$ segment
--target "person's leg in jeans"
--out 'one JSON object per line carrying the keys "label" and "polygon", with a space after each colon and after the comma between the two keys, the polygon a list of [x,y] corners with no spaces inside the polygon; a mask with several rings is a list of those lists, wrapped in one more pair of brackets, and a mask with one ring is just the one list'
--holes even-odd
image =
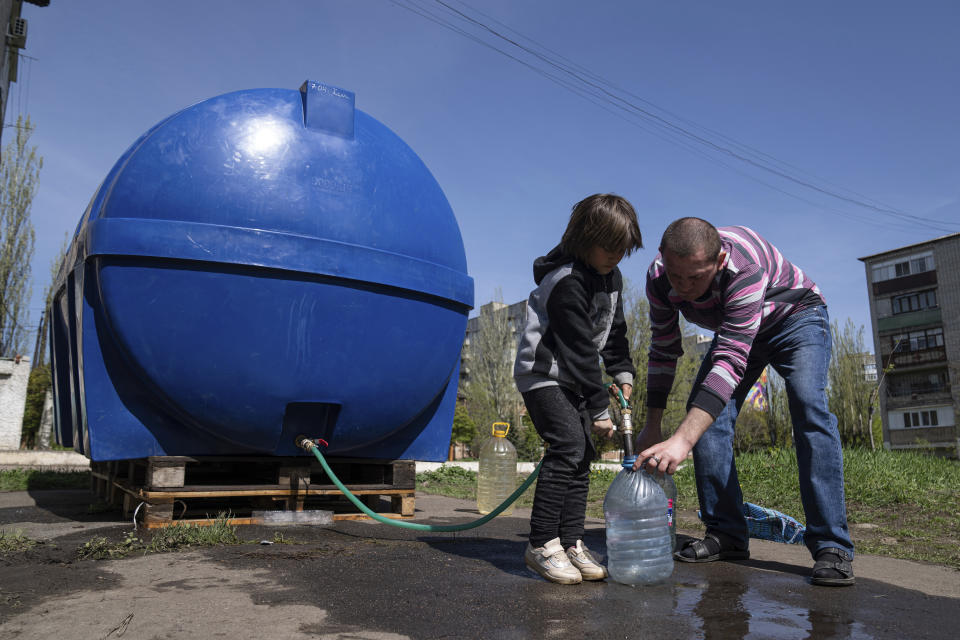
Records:
{"label": "person's leg in jeans", "polygon": [[[727,405],[711,426],[706,430],[693,448],[695,475],[702,520],[708,533],[721,536],[738,549],[747,549],[749,542],[748,528],[742,509],[743,498],[734,459],[734,433],[736,421],[745,397],[765,366],[765,360],[751,353],[744,376]],[[694,384],[695,390],[711,368],[709,354],[704,360]]]}
{"label": "person's leg in jeans", "polygon": [[844,491],[842,449],[836,418],[829,410],[826,390],[832,342],[826,307],[820,306],[802,312],[785,320],[772,345],[775,349],[773,356],[774,367],[785,380],[797,454],[800,492],[806,519],[805,543],[814,557],[824,548],[837,548],[847,553],[852,561],[854,548],[848,532]]}
{"label": "person's leg in jeans", "polygon": [[[576,535],[571,545],[582,536],[584,515],[589,477],[588,449],[592,452],[592,443],[588,443],[581,416],[578,397],[556,385],[533,390],[522,395],[529,414],[538,433],[547,445],[535,492],[530,524],[530,545],[536,548],[557,537]],[[562,540],[565,545],[570,541]]]}

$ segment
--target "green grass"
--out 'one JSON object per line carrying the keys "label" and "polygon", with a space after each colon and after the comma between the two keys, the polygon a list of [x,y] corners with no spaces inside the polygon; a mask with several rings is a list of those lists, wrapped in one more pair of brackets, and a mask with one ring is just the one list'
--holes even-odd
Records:
{"label": "green grass", "polygon": [[82,489],[90,487],[90,475],[89,471],[77,472],[61,472],[20,469],[0,471],[0,491],[18,491],[52,489]]}
{"label": "green grass", "polygon": [[12,533],[0,530],[0,554],[17,553],[27,551],[37,544],[37,541],[31,539],[23,535],[22,530],[18,530]]}
{"label": "green grass", "polygon": [[[960,568],[960,546],[956,541],[960,525],[960,462],[931,456],[916,452],[855,449],[844,449],[846,501],[851,534],[858,552],[930,562]],[[791,515],[804,522],[798,487],[796,455],[792,449],[774,449],[766,451],[741,454],[735,458],[744,500]],[[444,467],[429,474],[418,474],[418,490],[472,500],[476,498],[476,474],[459,468]],[[678,488],[679,529],[703,529],[699,521],[682,515],[698,509],[693,464],[688,463],[673,476]],[[611,470],[592,471],[587,513],[590,517],[602,517],[602,499],[616,472]],[[531,506],[532,488],[517,502],[518,506]]]}
{"label": "green grass", "polygon": [[216,546],[228,544],[240,544],[247,542],[238,535],[236,526],[229,524],[230,513],[220,513],[211,525],[203,526],[188,523],[184,524],[177,524],[154,531],[150,541],[145,541],[132,531],[127,533],[122,541],[113,544],[104,536],[96,536],[77,548],[76,554],[78,559],[90,559],[121,558],[136,552],[145,553],[163,552],[202,547]]}
{"label": "green grass", "polygon": [[229,524],[230,513],[220,513],[211,525],[201,526],[190,524],[177,524],[157,530],[154,534],[150,543],[146,550],[152,552],[171,551],[185,548],[239,544],[246,542],[238,535],[236,526]]}

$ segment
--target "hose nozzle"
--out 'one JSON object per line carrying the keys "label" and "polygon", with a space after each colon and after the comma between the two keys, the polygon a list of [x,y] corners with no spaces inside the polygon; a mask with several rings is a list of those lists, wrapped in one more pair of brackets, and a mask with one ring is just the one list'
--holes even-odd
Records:
{"label": "hose nozzle", "polygon": [[608,384],[608,390],[613,397],[618,400],[622,418],[622,425],[620,429],[624,454],[623,467],[631,467],[636,458],[634,452],[632,412],[629,404],[616,384]]}
{"label": "hose nozzle", "polygon": [[632,414],[629,408],[622,410],[623,424],[621,428],[622,447],[624,451],[624,459],[635,459],[634,450],[634,435],[632,421]]}

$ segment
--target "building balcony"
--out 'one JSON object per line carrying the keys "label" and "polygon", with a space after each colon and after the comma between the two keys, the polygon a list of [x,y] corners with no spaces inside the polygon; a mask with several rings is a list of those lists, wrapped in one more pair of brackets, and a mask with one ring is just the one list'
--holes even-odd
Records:
{"label": "building balcony", "polygon": [[889,442],[892,448],[907,448],[931,446],[936,447],[956,447],[957,434],[955,426],[940,426],[938,427],[920,427],[904,429],[890,429],[889,434]]}
{"label": "building balcony", "polygon": [[941,312],[940,308],[929,309],[899,314],[877,319],[878,330],[880,333],[930,325],[941,324]]}
{"label": "building balcony", "polygon": [[949,385],[932,385],[928,388],[913,388],[908,390],[896,389],[888,389],[886,396],[886,410],[904,409],[908,407],[947,404],[952,403],[951,389]]}
{"label": "building balcony", "polygon": [[874,296],[878,296],[892,293],[900,291],[904,291],[937,283],[937,272],[934,270],[918,273],[878,282],[872,284],[872,291]]}
{"label": "building balcony", "polygon": [[899,350],[892,354],[887,353],[883,354],[883,359],[885,363],[892,363],[895,368],[900,368],[909,367],[931,363],[935,363],[946,362],[947,359],[945,347],[940,346],[931,348],[913,351],[907,351]]}
{"label": "building balcony", "polygon": [[944,394],[950,395],[951,387],[948,383],[926,382],[909,382],[911,383],[892,384],[888,383],[887,392],[888,397],[899,397],[917,395],[946,393]]}

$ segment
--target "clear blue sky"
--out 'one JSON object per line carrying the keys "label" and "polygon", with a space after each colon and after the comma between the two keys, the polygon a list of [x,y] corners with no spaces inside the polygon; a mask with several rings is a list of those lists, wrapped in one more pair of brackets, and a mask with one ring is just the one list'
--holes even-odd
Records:
{"label": "clear blue sky", "polygon": [[[446,1],[518,40],[521,36],[632,94],[627,99],[714,143],[747,145],[790,176],[919,217],[944,221],[941,232],[922,222],[905,222],[795,184],[688,140],[682,145],[650,133],[650,123],[618,113],[612,101],[596,105],[495,51],[398,6],[413,0],[188,1],[102,0],[91,2],[53,0],[48,8],[23,5],[30,30],[19,84],[12,86],[6,122],[29,112],[37,127],[32,140],[46,159],[32,213],[37,232],[32,322],[37,323],[50,263],[106,173],[128,145],[157,121],[190,104],[228,91],[262,87],[297,88],[307,78],[355,91],[357,107],[391,127],[419,154],[445,191],[460,224],[478,307],[501,291],[506,303],[524,299],[532,286],[531,261],[558,242],[573,203],[592,192],[617,192],[637,208],[647,248],[621,264],[624,274],[639,288],[665,225],[679,216],[696,215],[719,225],[747,224],[766,236],[821,285],[834,318],[865,326],[867,347],[872,345],[864,268],[856,258],[960,230],[960,4],[952,0],[907,3],[882,0],[783,2],[714,2],[471,0],[470,5]],[[466,32],[530,63],[536,59],[462,21]],[[443,7],[429,0],[414,0],[438,13]]]}

